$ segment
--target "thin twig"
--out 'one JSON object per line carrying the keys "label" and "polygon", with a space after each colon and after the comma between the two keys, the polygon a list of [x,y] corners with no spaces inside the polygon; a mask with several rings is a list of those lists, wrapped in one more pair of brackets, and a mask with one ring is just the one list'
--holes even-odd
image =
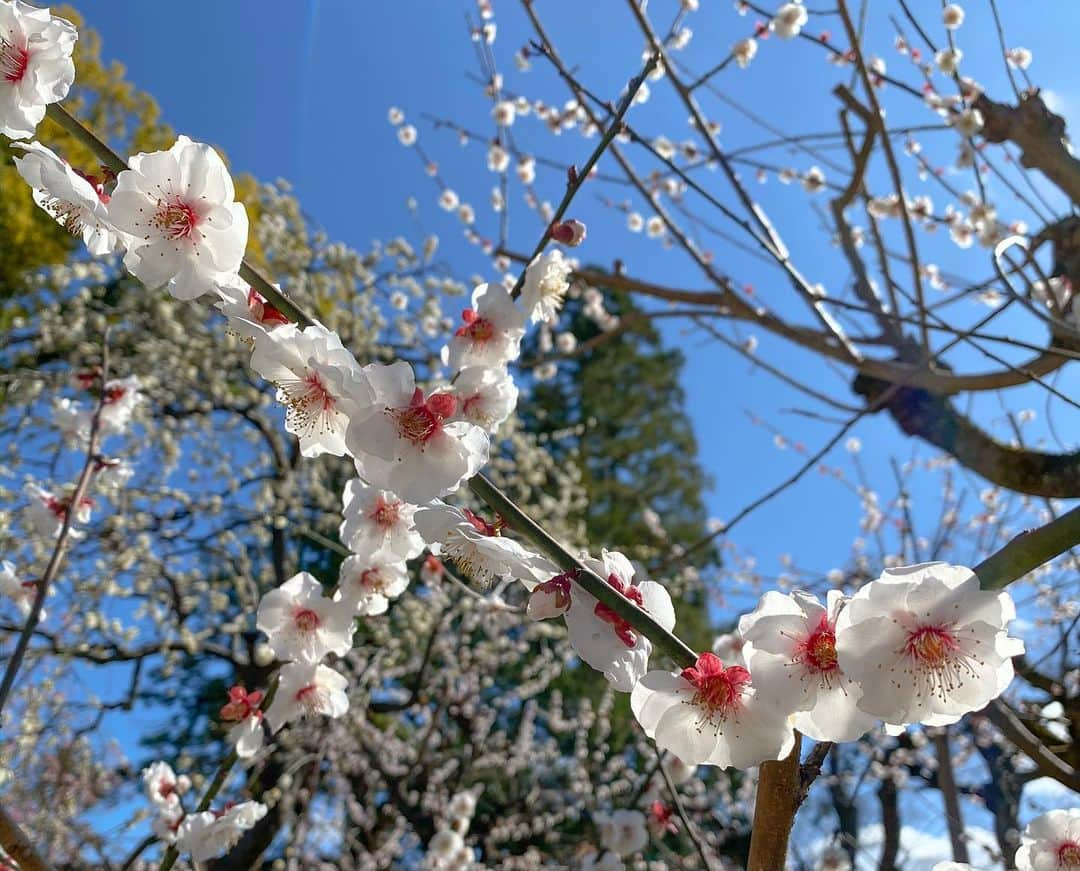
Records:
{"label": "thin twig", "polygon": [[37,585],[31,609],[0,683],[0,731],[3,726],[2,713],[27,650],[32,636],[40,620],[41,613],[51,584],[60,570],[79,508],[88,490],[97,465],[102,413],[106,403],[105,383],[108,379],[109,363],[108,334],[106,330],[103,345],[100,385],[101,393],[91,421],[84,465],[64,514],[64,518],[51,556],[45,571]]}

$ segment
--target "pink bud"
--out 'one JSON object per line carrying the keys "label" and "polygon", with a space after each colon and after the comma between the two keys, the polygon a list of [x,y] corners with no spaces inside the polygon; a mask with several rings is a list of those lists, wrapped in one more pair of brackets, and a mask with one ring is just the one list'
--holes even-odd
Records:
{"label": "pink bud", "polygon": [[565,614],[571,604],[571,581],[572,573],[566,573],[555,577],[537,586],[530,595],[527,606],[527,615],[530,619],[537,620],[551,619]]}
{"label": "pink bud", "polygon": [[549,233],[552,239],[569,247],[576,247],[585,239],[587,230],[585,224],[576,220],[570,220],[564,222],[556,223],[551,226]]}

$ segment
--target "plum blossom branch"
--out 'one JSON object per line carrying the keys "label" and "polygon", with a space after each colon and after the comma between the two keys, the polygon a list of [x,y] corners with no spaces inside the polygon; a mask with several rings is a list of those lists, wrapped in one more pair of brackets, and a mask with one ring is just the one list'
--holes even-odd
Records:
{"label": "plum blossom branch", "polygon": [[71,535],[77,513],[77,508],[85,498],[98,464],[98,448],[101,431],[102,414],[107,402],[105,385],[108,380],[109,360],[108,335],[107,330],[104,339],[99,383],[101,394],[91,420],[84,465],[66,510],[51,557],[41,578],[37,583],[32,606],[0,683],[0,730],[2,730],[2,716],[3,710],[37,625],[50,587],[60,569]]}

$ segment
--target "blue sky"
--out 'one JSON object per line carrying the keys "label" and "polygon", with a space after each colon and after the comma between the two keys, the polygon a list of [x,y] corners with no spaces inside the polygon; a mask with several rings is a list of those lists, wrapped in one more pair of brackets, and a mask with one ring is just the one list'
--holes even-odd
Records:
{"label": "blue sky", "polygon": [[[478,208],[480,232],[494,234],[495,220],[486,207],[494,178],[483,167],[483,146],[459,147],[453,134],[433,131],[421,113],[453,119],[474,130],[491,131],[490,106],[468,74],[476,72],[474,47],[467,35],[464,16],[475,8],[456,0],[381,2],[354,0],[188,0],[179,8],[129,0],[75,0],[74,5],[103,37],[105,57],[125,63],[131,80],[160,101],[167,121],[183,134],[219,145],[238,171],[290,181],[306,211],[334,237],[363,249],[371,239],[415,233],[416,222],[405,201],[417,197],[423,231],[440,233],[443,256],[462,274],[495,278],[488,260],[463,240],[458,222],[435,207],[437,190],[385,120],[389,105],[400,106],[419,129],[424,147],[459,194]],[[708,500],[712,514],[725,519],[791,473],[803,460],[794,450],[778,451],[767,429],[749,422],[748,409],[814,452],[837,428],[790,412],[817,406],[699,334],[668,325],[666,333],[689,357],[684,381],[705,467],[717,483]],[[792,554],[799,565],[824,571],[844,563],[857,530],[859,504],[846,487],[812,472],[794,489],[748,518],[734,538],[757,555],[766,574],[778,574],[780,554]],[[835,130],[837,105],[828,91],[851,75],[826,64],[818,47],[770,40],[748,71],[728,70],[717,81],[724,91],[789,134]],[[642,43],[622,0],[539,0],[537,7],[565,55],[592,90],[614,99],[640,65]],[[1073,73],[1080,3],[1046,0],[1034,16],[1028,4],[1003,3],[1009,42],[1036,50],[1033,78],[1050,87],[1052,106],[1076,118],[1080,95]],[[571,212],[589,223],[589,239],[579,256],[602,265],[621,258],[628,273],[680,287],[705,289],[702,278],[687,259],[665,255],[654,241],[625,233],[623,217],[602,206],[589,184]],[[750,189],[775,219],[795,260],[811,280],[841,287],[848,274],[798,186],[786,187],[773,180]],[[496,2],[499,36],[494,47],[509,88],[561,105],[569,94],[539,59],[526,78],[515,72],[510,58],[531,34],[517,3]],[[706,68],[753,24],[735,14],[729,0],[702,0],[702,10],[688,21],[696,33],[684,60],[696,70]],[[933,453],[903,437],[881,416],[860,422],[853,432],[866,444],[869,477],[886,499],[893,491],[889,456],[901,461]],[[1002,100],[1008,95],[986,4],[972,2],[959,39],[967,54],[964,66]],[[721,267],[742,283],[751,282],[776,308],[803,316],[776,270],[706,235]],[[761,357],[848,402],[847,377],[757,331]],[[643,134],[687,138],[686,114],[662,81],[653,85],[655,99],[633,111],[629,119]],[[571,133],[554,140],[527,118],[514,128],[516,138],[536,153],[581,164],[594,145]],[[702,96],[704,107],[725,125],[722,140],[730,148],[772,137],[710,94]],[[992,274],[986,251],[960,254],[938,240],[928,247],[937,263],[979,280]],[[892,49],[892,33],[883,10],[874,12],[869,41],[904,81],[916,79]],[[918,531],[930,535],[937,512],[937,479],[925,476],[913,482]],[[512,193],[511,247],[531,250],[541,226]],[[893,122],[926,124],[935,121],[916,101],[885,96]],[[1046,438],[1042,393],[1016,390],[1009,407],[1039,410],[1031,438]],[[924,139],[928,152],[944,163],[955,151],[952,134],[934,133]],[[1009,436],[996,396],[976,400],[1000,438]],[[537,188],[552,202],[562,196],[562,175],[541,169]],[[761,159],[803,170],[819,159],[775,150]],[[676,0],[653,0],[649,11],[659,23],[674,17]],[[1030,321],[1009,318],[1001,328],[1040,341]],[[916,0],[909,5],[935,24],[939,3]],[[994,364],[967,351],[954,359],[979,371]],[[969,321],[983,311],[969,301],[956,306],[956,317]],[[851,473],[849,457],[839,447],[827,460]],[[708,186],[733,202],[718,174],[708,174]],[[1075,374],[1066,374],[1057,386],[1076,392]],[[938,211],[950,198],[928,185]],[[833,18],[811,28],[842,30]],[[1030,217],[1003,205],[1002,217]],[[649,166],[644,155],[630,151],[635,164]],[[1070,417],[1061,411],[1057,423],[1067,431]],[[623,199],[627,191],[607,189],[603,193]],[[966,177],[952,180],[962,189],[972,186]]]}
{"label": "blue sky", "polygon": [[[363,248],[371,240],[416,230],[405,200],[417,197],[423,231],[440,233],[443,255],[464,275],[493,276],[489,261],[462,239],[458,223],[435,206],[437,191],[412,153],[398,145],[385,114],[390,105],[400,106],[420,130],[422,145],[461,197],[477,206],[479,231],[494,234],[495,218],[485,209],[494,178],[483,169],[483,145],[460,148],[453,133],[433,131],[421,114],[450,118],[478,131],[491,131],[490,106],[473,80],[477,65],[464,20],[473,7],[461,2],[205,2],[186,3],[183,15],[162,16],[157,4],[83,0],[75,5],[103,36],[105,55],[127,64],[131,80],[156,97],[176,130],[221,146],[236,169],[292,182],[305,209],[334,237]],[[784,411],[815,405],[762,372],[750,377],[749,363],[703,336],[671,325],[666,332],[690,357],[684,378],[705,464],[717,485],[710,498],[712,514],[726,519],[802,464],[797,453],[777,451],[768,432],[747,419],[749,409],[813,451],[829,440],[836,428]],[[837,105],[827,92],[850,74],[836,71],[813,44],[765,42],[749,71],[727,70],[717,84],[787,133],[835,130]],[[844,562],[860,510],[848,490],[810,473],[799,488],[749,517],[737,539],[774,567],[777,553],[793,553],[803,565],[824,570]],[[575,6],[571,21],[558,1],[536,4],[564,53],[593,91],[614,98],[639,67],[642,43],[621,1],[594,0]],[[605,265],[620,257],[630,274],[694,289],[706,286],[686,258],[662,256],[658,244],[623,231],[623,217],[602,207],[587,186],[572,210],[591,227],[582,258]],[[825,236],[800,190],[773,181],[750,188],[775,218],[796,261],[812,281],[843,283],[849,272],[832,250],[822,251]],[[539,59],[526,77],[515,72],[510,56],[532,35],[516,3],[495,4],[500,33],[495,48],[508,86],[560,105],[569,95]],[[729,1],[708,0],[690,22],[698,35],[684,56],[690,66],[701,70],[753,23],[735,14]],[[741,283],[752,282],[776,308],[804,316],[777,271],[725,244],[708,240],[720,264]],[[1037,49],[1035,73],[1069,67],[1068,26],[1049,30],[1019,14],[1007,22],[1011,42]],[[763,358],[850,402],[847,378],[758,331]],[[977,50],[992,45],[991,22],[982,9],[970,11],[961,39],[973,72],[1004,95],[1004,79],[996,54]],[[654,99],[633,111],[630,121],[645,134],[686,138],[686,115],[660,82]],[[554,140],[527,119],[515,127],[515,137],[537,153],[582,163],[593,145],[572,133]],[[917,448],[880,417],[860,422],[855,431],[868,446],[906,461]],[[706,93],[703,106],[725,125],[723,140],[730,148],[772,137]],[[540,226],[512,195],[511,245],[531,250]],[[915,79],[893,50],[885,16],[875,15],[870,40],[899,76]],[[989,255],[959,257],[938,244],[940,266],[967,264],[963,272],[982,279],[991,275]],[[898,121],[924,124],[935,121],[915,100],[897,101]],[[557,202],[564,182],[558,172],[540,170],[538,190]],[[763,160],[805,170],[814,159],[775,151]],[[1080,10],[1065,1],[1053,4],[1059,23],[1080,19]],[[678,5],[671,0],[652,3],[653,18],[665,23]],[[871,467],[870,475],[888,496],[892,472]],[[1054,98],[1068,110],[1074,98],[1067,79]],[[926,134],[927,148],[949,135],[942,157],[952,156],[952,135]],[[716,172],[706,177],[707,186],[732,200]],[[817,523],[791,523],[812,504]],[[993,364],[969,351],[966,360],[978,370]],[[922,495],[933,513],[936,482]],[[840,32],[836,18],[811,27]],[[592,37],[605,34],[603,52],[596,52]],[[832,457],[851,474],[842,449]],[[946,200],[931,190],[939,211]],[[1007,435],[1002,417],[997,434]],[[774,533],[782,521],[783,541]]]}

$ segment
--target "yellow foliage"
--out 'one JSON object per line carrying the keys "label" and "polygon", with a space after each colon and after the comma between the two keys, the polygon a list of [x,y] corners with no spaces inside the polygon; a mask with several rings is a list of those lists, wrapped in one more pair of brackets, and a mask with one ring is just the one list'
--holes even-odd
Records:
{"label": "yellow foliage", "polygon": [[[76,81],[63,106],[121,154],[168,148],[176,138],[172,129],[161,121],[161,110],[154,98],[127,82],[125,65],[115,62],[107,64],[101,60],[101,38],[95,31],[85,28],[81,17],[72,7],[55,7],[53,13],[69,19],[80,31],[75,51]],[[25,289],[27,276],[40,268],[65,262],[75,249],[76,241],[34,204],[30,190],[18,174],[11,160],[16,151],[0,136],[0,312],[5,301]],[[99,163],[87,148],[47,117],[39,127],[37,138],[78,169],[100,175]],[[259,218],[257,183],[245,175],[236,180],[238,198],[246,204],[253,227]],[[258,263],[261,251],[248,251]]]}

